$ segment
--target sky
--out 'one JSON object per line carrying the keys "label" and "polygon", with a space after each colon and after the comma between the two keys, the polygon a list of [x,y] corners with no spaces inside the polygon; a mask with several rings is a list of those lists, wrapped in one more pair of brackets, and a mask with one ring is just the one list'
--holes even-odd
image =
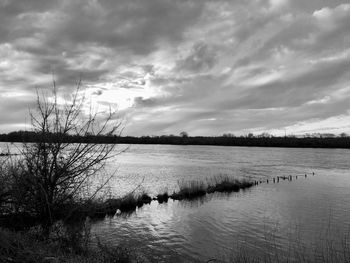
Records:
{"label": "sky", "polygon": [[56,81],[59,95],[65,98],[75,90],[77,81],[81,79],[86,97],[100,110],[110,106],[124,125],[123,135],[133,136],[175,134],[185,131],[190,135],[220,135],[227,133],[242,135],[252,132],[256,134],[267,132],[276,135],[314,133],[333,133],[350,132],[350,0],[138,0],[0,0],[0,133],[30,128],[28,113],[35,105],[36,89],[52,90],[52,78]]}

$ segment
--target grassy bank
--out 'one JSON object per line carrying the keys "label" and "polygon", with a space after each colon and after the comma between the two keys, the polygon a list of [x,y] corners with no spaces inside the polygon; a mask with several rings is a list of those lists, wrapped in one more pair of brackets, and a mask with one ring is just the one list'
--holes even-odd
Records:
{"label": "grassy bank", "polygon": [[169,198],[175,200],[190,200],[204,196],[216,192],[224,192],[228,193],[233,192],[237,192],[254,186],[254,183],[246,180],[240,180],[227,176],[219,176],[205,182],[199,181],[189,181],[187,182],[183,181],[179,183],[179,189],[170,194],[166,191],[153,198],[146,193],[136,194],[129,194],[123,198],[115,199],[109,199],[103,202],[95,201],[97,202],[91,202],[87,209],[86,215],[92,218],[104,217],[107,215],[114,215],[119,209],[120,213],[133,211],[137,208],[150,203],[153,201],[157,201],[160,203],[167,202]]}
{"label": "grassy bank", "polygon": [[[237,192],[254,186],[254,183],[246,180],[240,180],[227,176],[220,176],[204,181],[183,181],[179,183],[178,190],[170,194],[166,191],[152,198],[146,192],[138,193],[134,192],[120,198],[111,198],[104,200],[100,199],[78,200],[72,200],[56,207],[52,211],[51,216],[56,220],[61,220],[71,222],[83,220],[88,217],[92,219],[102,219],[108,216],[113,216],[117,213],[128,213],[132,212],[146,204],[149,204],[153,201],[157,201],[160,203],[167,202],[169,198],[175,200],[190,200],[204,196],[216,192]],[[40,224],[41,218],[32,214],[23,212],[14,211],[11,213],[4,213],[0,215],[0,226],[18,230]]]}
{"label": "grassy bank", "polygon": [[178,191],[173,193],[170,197],[171,198],[175,200],[181,200],[186,199],[188,200],[206,195],[207,191],[207,187],[204,182],[196,181],[190,181],[188,182],[181,182],[179,185],[179,189]]}
{"label": "grassy bank", "polygon": [[105,200],[93,200],[82,204],[78,203],[73,203],[60,209],[62,216],[58,217],[63,219],[63,215],[69,214],[70,218],[74,219],[88,217],[95,219],[103,218],[106,216],[113,216],[117,213],[128,213],[134,211],[144,205],[149,204],[153,201],[157,201],[160,203],[166,202],[170,199],[177,200],[189,200],[201,197],[216,192],[235,192],[252,187],[255,183],[244,180],[239,180],[226,176],[220,176],[205,182],[198,181],[180,182],[179,185],[179,189],[170,194],[166,191],[153,197],[144,192],[140,193],[131,193],[121,198],[112,198]]}
{"label": "grassy bank", "polygon": [[120,213],[133,211],[137,208],[150,203],[153,201],[157,201],[160,203],[167,202],[169,198],[175,200],[189,200],[197,198],[216,192],[237,192],[254,186],[254,183],[246,180],[240,180],[227,176],[219,176],[205,182],[199,181],[189,181],[187,182],[183,181],[179,183],[179,189],[170,194],[166,191],[154,197],[153,198],[146,193],[136,194],[135,193],[129,194],[122,198],[116,199],[109,199],[103,202],[96,201],[91,203],[87,208],[87,215],[92,218],[103,217],[107,215],[114,215],[119,209]]}
{"label": "grassy bank", "polygon": [[103,244],[99,242],[96,247],[92,248],[88,243],[90,238],[79,232],[71,231],[51,238],[43,241],[40,236],[35,235],[35,233],[27,232],[14,232],[0,228],[0,263],[10,263],[14,262],[19,263],[74,263],[78,262],[85,263],[110,263],[119,262],[123,263],[132,262],[137,262],[136,257],[131,251],[124,247],[108,244]]}
{"label": "grassy bank", "polygon": [[219,192],[237,192],[242,189],[243,190],[251,187],[255,184],[254,183],[246,180],[238,180],[234,178],[226,176],[219,176],[221,177],[216,177],[211,181],[213,181],[210,185],[207,190],[208,193]]}

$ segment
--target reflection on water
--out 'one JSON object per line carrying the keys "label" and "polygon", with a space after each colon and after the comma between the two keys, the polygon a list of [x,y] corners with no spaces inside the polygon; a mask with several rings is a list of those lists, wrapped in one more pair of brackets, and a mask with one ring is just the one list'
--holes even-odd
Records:
{"label": "reflection on water", "polygon": [[178,180],[202,179],[219,174],[227,174],[256,179],[287,175],[303,175],[307,173],[309,177],[300,176],[297,180],[259,185],[248,190],[230,194],[212,194],[194,201],[171,201],[161,204],[154,202],[141,208],[126,218],[118,216],[97,222],[93,225],[93,232],[103,240],[115,243],[121,243],[134,248],[150,261],[179,262],[207,261],[212,258],[222,258],[238,251],[243,247],[250,253],[257,255],[265,255],[279,251],[288,256],[293,249],[298,249],[305,253],[314,252],[319,245],[331,241],[338,250],[342,249],[338,242],[339,238],[349,233],[350,221],[350,177],[349,150],[260,148],[202,146],[198,147],[188,146],[133,146],[125,156],[119,156],[119,172],[115,187],[122,184],[132,186],[144,176],[144,188],[152,194],[158,193],[159,189],[175,189]]}

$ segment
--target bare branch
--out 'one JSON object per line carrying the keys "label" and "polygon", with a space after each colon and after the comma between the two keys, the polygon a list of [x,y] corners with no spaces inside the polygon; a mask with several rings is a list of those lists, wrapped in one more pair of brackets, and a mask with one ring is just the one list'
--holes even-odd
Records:
{"label": "bare branch", "polygon": [[[27,209],[49,220],[45,224],[52,224],[55,209],[59,208],[71,199],[79,199],[83,194],[84,186],[105,167],[106,161],[120,153],[115,151],[115,144],[100,144],[96,142],[82,143],[72,143],[68,140],[73,136],[83,137],[92,136],[112,135],[122,128],[122,122],[113,120],[114,114],[111,108],[107,112],[94,112],[91,105],[88,114],[84,114],[85,100],[85,94],[81,95],[82,84],[80,79],[70,100],[66,100],[64,104],[59,103],[58,89],[53,75],[53,85],[52,98],[42,92],[36,91],[37,98],[36,112],[30,111],[31,123],[35,132],[40,135],[40,141],[33,144],[24,144],[22,152],[24,158],[22,166],[25,176],[18,176],[18,180],[24,182],[23,186],[26,190],[25,198],[33,200]],[[114,174],[106,176],[103,184],[90,194],[92,199],[111,179]]]}

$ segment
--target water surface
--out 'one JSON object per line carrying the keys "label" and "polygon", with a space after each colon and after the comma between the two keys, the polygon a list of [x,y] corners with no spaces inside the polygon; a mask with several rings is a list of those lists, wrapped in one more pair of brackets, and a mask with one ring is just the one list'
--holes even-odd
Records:
{"label": "water surface", "polygon": [[116,244],[121,243],[133,248],[151,262],[204,262],[212,258],[224,259],[242,249],[254,255],[271,256],[278,251],[284,256],[295,259],[295,251],[305,254],[313,254],[332,243],[336,251],[342,252],[341,238],[349,236],[350,220],[350,151],[345,149],[311,149],[193,146],[132,145],[128,151],[120,155],[109,166],[110,171],[118,167],[116,178],[112,183],[113,192],[121,195],[135,188],[138,183],[142,182],[142,189],[153,196],[167,188],[170,192],[177,187],[179,180],[202,180],[222,174],[255,180],[264,180],[279,176],[292,175],[294,180],[259,185],[248,190],[230,194],[212,194],[195,201],[171,201],[161,204],[154,202],[139,209],[129,216],[115,216],[93,224],[93,233],[99,236],[102,240]]}

